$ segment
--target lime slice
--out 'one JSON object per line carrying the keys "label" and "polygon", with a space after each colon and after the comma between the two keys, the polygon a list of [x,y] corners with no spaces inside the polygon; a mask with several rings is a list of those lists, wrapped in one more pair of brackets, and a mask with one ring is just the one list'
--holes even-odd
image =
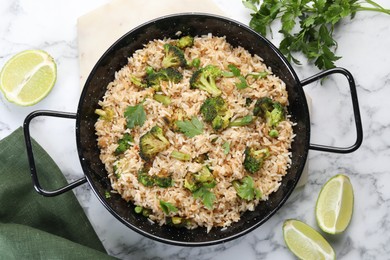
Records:
{"label": "lime slice", "polygon": [[354,195],[352,185],[348,176],[340,174],[333,177],[325,183],[320,192],[317,200],[315,213],[318,225],[325,232],[331,234],[337,234],[343,232],[349,224],[353,213]]}
{"label": "lime slice", "polygon": [[41,50],[28,50],[19,53],[12,57],[4,66],[0,73],[0,88],[8,101],[15,103],[22,106],[29,106],[37,103],[47,96],[53,87],[56,80],[56,65],[52,57],[47,53]]}
{"label": "lime slice", "polygon": [[283,229],[283,233],[285,242],[289,249],[300,259],[335,259],[335,253],[333,249],[329,243],[325,239],[321,234],[308,225],[300,221],[292,219],[284,221]]}

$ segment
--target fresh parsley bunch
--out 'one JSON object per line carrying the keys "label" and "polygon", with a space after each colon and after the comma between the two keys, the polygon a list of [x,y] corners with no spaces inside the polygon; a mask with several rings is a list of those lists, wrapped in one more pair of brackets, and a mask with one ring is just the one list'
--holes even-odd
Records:
{"label": "fresh parsley bunch", "polygon": [[276,0],[243,0],[244,6],[252,10],[249,26],[264,36],[266,36],[268,31],[272,32],[270,26],[274,20],[280,19],[281,25],[279,32],[283,34],[283,38],[280,44],[279,48],[289,61],[300,64],[299,60],[293,56],[293,53],[301,52],[306,56],[309,61],[314,61],[315,65],[320,69],[327,69],[335,67],[335,62],[342,57],[334,55],[338,44],[333,36],[335,25],[348,15],[353,19],[357,11],[373,11],[385,13],[390,15],[390,9],[386,9],[373,1],[369,0],[362,1],[354,0],[284,0],[280,1]]}

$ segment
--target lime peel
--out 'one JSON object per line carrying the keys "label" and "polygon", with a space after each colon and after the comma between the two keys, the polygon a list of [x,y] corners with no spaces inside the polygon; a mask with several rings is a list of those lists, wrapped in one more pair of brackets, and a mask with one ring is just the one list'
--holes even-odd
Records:
{"label": "lime peel", "polygon": [[324,232],[331,234],[338,234],[344,231],[348,226],[351,220],[353,212],[354,195],[352,185],[348,176],[339,173],[327,181],[322,188],[320,192],[317,200],[315,212],[318,225]]}
{"label": "lime peel", "polygon": [[298,220],[293,219],[289,219],[284,222],[283,227],[283,233],[285,242],[290,251],[294,253],[298,258],[303,259],[335,259],[335,252],[331,246],[321,234],[308,225]]}
{"label": "lime peel", "polygon": [[7,100],[22,106],[29,106],[37,103],[47,96],[54,86],[56,79],[56,64],[51,56],[43,50],[26,50],[14,55],[4,66],[0,73],[0,88]]}

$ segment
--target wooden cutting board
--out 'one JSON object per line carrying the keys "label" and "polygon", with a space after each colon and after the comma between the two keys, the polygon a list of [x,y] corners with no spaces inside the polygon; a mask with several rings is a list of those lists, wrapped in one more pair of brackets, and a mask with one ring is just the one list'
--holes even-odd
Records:
{"label": "wooden cutting board", "polygon": [[150,1],[128,0],[112,0],[111,2],[89,13],[79,17],[77,26],[78,32],[79,63],[80,69],[80,86],[83,87],[88,76],[94,65],[105,51],[120,37],[135,27],[148,21],[166,15],[184,12],[202,12],[223,15],[222,11],[214,4],[212,0],[172,0]]}

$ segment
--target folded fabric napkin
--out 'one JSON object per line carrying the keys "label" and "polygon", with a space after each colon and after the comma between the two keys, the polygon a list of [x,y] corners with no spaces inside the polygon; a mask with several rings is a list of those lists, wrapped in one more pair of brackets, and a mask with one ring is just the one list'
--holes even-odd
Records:
{"label": "folded fabric napkin", "polygon": [[[0,141],[0,259],[110,259],[96,234],[73,193],[69,192],[55,197],[43,197],[34,190],[31,179],[22,129],[21,127],[10,135]],[[36,165],[42,187],[59,187],[67,183],[59,168],[46,152],[33,140],[33,146]]]}

